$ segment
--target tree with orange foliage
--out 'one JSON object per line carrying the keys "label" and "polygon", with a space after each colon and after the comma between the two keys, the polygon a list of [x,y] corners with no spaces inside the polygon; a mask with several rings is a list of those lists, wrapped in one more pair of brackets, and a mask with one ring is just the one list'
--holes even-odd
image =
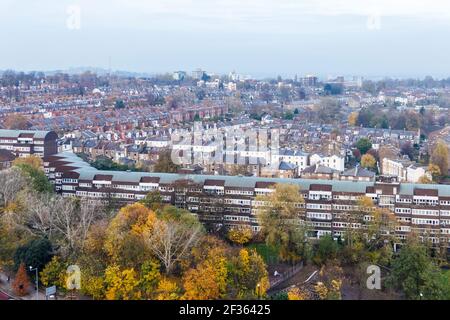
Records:
{"label": "tree with orange foliage", "polygon": [[310,300],[309,295],[306,291],[302,290],[295,286],[288,291],[288,300]]}
{"label": "tree with orange foliage", "polygon": [[16,276],[12,284],[13,289],[15,294],[19,296],[24,296],[28,294],[29,286],[30,288],[30,283],[29,278],[26,271],[24,263],[21,263],[18,270],[16,274]]}
{"label": "tree with orange foliage", "polygon": [[183,282],[185,293],[182,299],[191,300],[212,300],[224,298],[226,294],[227,280],[227,276],[228,272],[227,267],[227,260],[222,250],[218,249],[211,250],[207,259],[198,265],[195,269],[191,269],[184,274]]}
{"label": "tree with orange foliage", "polygon": [[30,128],[30,124],[28,122],[27,118],[21,115],[17,115],[13,114],[7,116],[4,121],[4,125],[6,129],[15,130],[24,130]]}

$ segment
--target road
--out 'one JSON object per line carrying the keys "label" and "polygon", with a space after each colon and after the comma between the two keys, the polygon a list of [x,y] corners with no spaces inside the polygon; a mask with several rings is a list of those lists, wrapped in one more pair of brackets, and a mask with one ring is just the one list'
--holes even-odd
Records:
{"label": "road", "polygon": [[[28,300],[36,300],[36,292],[34,289],[34,285],[31,285],[30,293],[27,295],[19,298],[17,297],[13,294],[13,290],[11,286],[13,280],[11,279],[9,283],[8,283],[6,274],[0,273],[0,291],[7,295],[11,297],[15,297],[15,299]],[[45,293],[43,293],[40,289],[37,300],[45,300]]]}

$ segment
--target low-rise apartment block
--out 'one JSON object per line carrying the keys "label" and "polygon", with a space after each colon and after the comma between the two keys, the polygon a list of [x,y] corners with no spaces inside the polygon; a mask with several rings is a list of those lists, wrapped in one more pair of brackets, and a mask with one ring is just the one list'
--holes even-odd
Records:
{"label": "low-rise apartment block", "polygon": [[255,232],[260,230],[257,217],[258,208],[261,204],[257,197],[273,192],[272,186],[278,183],[294,184],[299,186],[305,203],[298,203],[300,221],[309,225],[311,230],[311,236],[318,238],[325,234],[332,234],[335,238],[344,237],[347,228],[360,228],[364,222],[350,224],[344,217],[358,210],[358,201],[363,197],[370,197],[378,207],[387,209],[397,222],[396,233],[399,240],[405,239],[410,232],[416,232],[433,243],[450,247],[450,185],[425,185],[405,183],[385,183],[370,181],[360,181],[291,179],[233,176],[196,175],[134,172],[101,171],[91,167],[71,152],[44,157],[45,172],[57,191],[68,197],[83,197],[107,200],[113,199],[120,202],[129,203],[143,199],[150,191],[159,191],[164,202],[186,209],[198,216],[203,223],[215,230],[222,227],[233,228],[245,225],[250,226]]}

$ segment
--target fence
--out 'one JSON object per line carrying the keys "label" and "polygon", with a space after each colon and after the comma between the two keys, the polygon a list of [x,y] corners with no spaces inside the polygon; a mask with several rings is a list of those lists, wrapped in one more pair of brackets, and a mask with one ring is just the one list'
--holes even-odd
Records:
{"label": "fence", "polygon": [[270,290],[274,289],[275,287],[294,276],[295,275],[303,268],[303,262],[300,263],[291,267],[288,271],[284,272],[281,276],[276,278],[275,280],[270,283]]}

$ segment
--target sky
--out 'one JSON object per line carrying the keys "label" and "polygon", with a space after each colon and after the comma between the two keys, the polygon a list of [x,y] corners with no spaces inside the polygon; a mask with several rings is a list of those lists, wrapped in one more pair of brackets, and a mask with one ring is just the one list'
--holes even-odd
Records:
{"label": "sky", "polygon": [[160,73],[201,68],[211,73],[226,74],[232,71],[256,77],[277,76],[292,77],[296,75],[315,74],[321,77],[344,75],[355,75],[369,77],[422,77],[429,75],[440,78],[450,76],[450,1],[445,0],[194,0],[0,0],[0,70],[57,70],[81,67],[92,67],[148,73]]}

